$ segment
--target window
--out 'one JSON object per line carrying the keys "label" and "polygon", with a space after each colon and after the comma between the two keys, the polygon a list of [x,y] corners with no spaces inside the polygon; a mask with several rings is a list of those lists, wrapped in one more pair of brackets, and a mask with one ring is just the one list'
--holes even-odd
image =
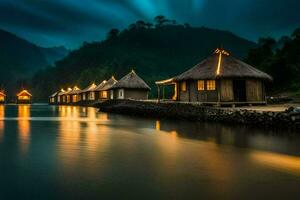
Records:
{"label": "window", "polygon": [[107,98],[108,94],[107,96],[107,91],[102,91],[102,98]]}
{"label": "window", "polygon": [[4,96],[0,96],[0,101],[4,101],[5,97],[4,99]]}
{"label": "window", "polygon": [[118,94],[119,98],[120,99],[124,99],[124,90],[122,89],[120,89],[118,93],[120,94]]}
{"label": "window", "polygon": [[181,91],[185,92],[187,89],[186,81],[183,81],[181,84]]}
{"label": "window", "polygon": [[204,91],[205,89],[205,87],[204,80],[198,80],[198,91]]}
{"label": "window", "polygon": [[86,100],[86,95],[87,94],[83,93],[82,98],[84,100]]}
{"label": "window", "polygon": [[95,100],[95,93],[94,92],[90,92],[89,95],[89,100]]}
{"label": "window", "polygon": [[18,99],[21,100],[29,100],[30,99],[29,96],[19,96]]}
{"label": "window", "polygon": [[112,89],[110,92],[110,99],[114,99],[114,91]]}
{"label": "window", "polygon": [[73,98],[72,100],[75,104],[77,101],[77,95],[73,95]]}
{"label": "window", "polygon": [[208,80],[207,83],[207,90],[216,90],[216,85],[215,80]]}

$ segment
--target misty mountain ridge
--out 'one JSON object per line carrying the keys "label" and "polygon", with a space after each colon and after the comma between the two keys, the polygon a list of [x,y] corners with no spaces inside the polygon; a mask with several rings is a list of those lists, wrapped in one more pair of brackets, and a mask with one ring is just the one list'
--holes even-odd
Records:
{"label": "misty mountain ridge", "polygon": [[44,68],[49,65],[54,64],[54,62],[66,56],[70,52],[63,47],[46,48],[38,46],[7,31],[0,29],[0,71],[1,69],[0,78],[0,86],[10,90],[12,86],[17,80],[29,78],[31,76],[40,69]]}

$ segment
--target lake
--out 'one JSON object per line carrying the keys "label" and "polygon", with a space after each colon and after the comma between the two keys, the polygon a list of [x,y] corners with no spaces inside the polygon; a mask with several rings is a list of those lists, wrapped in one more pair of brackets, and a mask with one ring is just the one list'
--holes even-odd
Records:
{"label": "lake", "polygon": [[90,108],[66,106],[31,105],[0,105],[0,199],[201,199],[283,199],[300,198],[300,134],[281,130],[274,131],[213,123],[188,122],[169,120],[149,119],[97,112],[97,108]]}

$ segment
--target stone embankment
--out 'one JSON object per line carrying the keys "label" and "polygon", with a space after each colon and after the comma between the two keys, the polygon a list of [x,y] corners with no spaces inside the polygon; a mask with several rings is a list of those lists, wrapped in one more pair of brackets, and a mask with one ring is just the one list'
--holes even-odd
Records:
{"label": "stone embankment", "polygon": [[172,102],[164,102],[160,103],[144,101],[122,100],[110,100],[96,105],[100,110],[100,111],[140,116],[151,117],[178,119],[197,121],[203,121],[220,122],[234,124],[241,124],[275,128],[278,127],[296,129],[300,129],[300,113],[297,113],[291,108],[283,112],[260,111],[238,108],[231,108],[209,107],[197,104],[180,103]]}

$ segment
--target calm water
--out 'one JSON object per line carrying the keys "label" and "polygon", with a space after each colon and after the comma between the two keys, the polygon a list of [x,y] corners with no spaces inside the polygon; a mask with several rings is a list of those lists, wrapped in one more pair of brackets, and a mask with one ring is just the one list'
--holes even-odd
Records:
{"label": "calm water", "polygon": [[274,132],[238,127],[233,127],[216,124],[198,123],[137,118],[103,113],[97,113],[97,109],[65,106],[58,107],[44,105],[20,106],[0,106],[0,199],[143,199],[208,199],[266,199],[270,198],[283,199],[300,198],[300,134],[292,133]]}

